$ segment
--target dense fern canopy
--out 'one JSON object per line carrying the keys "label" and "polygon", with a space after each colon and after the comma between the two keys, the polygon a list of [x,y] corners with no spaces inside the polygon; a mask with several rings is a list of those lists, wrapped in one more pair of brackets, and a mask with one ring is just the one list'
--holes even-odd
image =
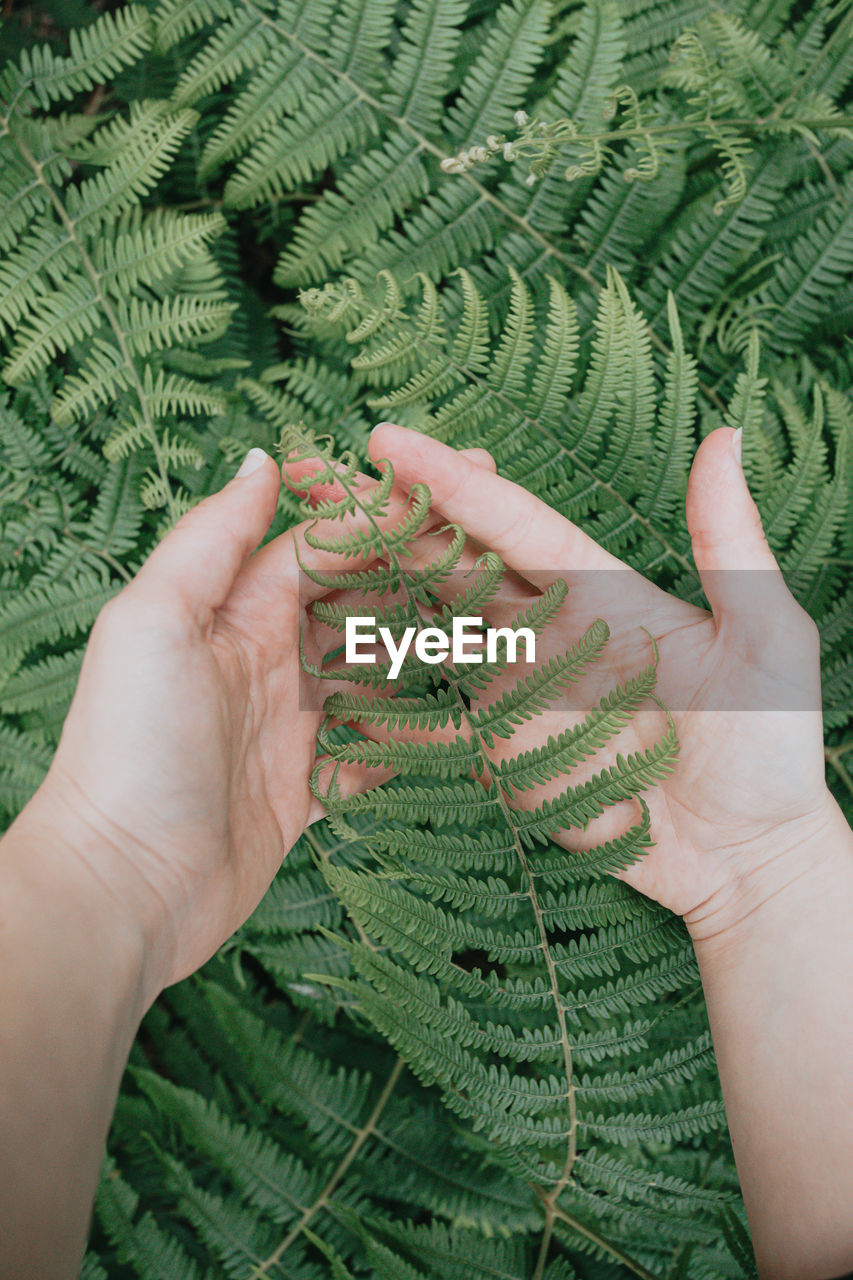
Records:
{"label": "dense fern canopy", "polygon": [[[853,8],[837,0],[155,0],[104,7],[81,0],[40,0],[14,7],[0,34],[0,808],[11,820],[48,769],[94,618],[181,513],[228,478],[249,446],[273,448],[292,426],[331,438],[327,454],[364,466],[368,430],[383,417],[493,452],[500,468],[668,590],[699,599],[682,507],[695,444],[721,422],[744,427],[744,464],[771,543],[796,594],[821,627],[828,780],[850,813],[853,673],[853,345]],[[490,746],[490,724],[470,718],[477,690],[412,684],[405,714],[451,725],[455,737],[431,750],[389,746],[402,776],[357,803],[344,801],[326,776],[315,779],[330,811],[292,850],[259,910],[202,974],[165,992],[142,1026],[118,1105],[83,1274],[86,1280],[321,1280],[613,1280],[626,1276],[702,1280],[750,1274],[748,1243],[694,958],[681,923],[607,874],[648,847],[644,821],[572,866],[547,833],[587,812],[570,775],[586,740],[605,738],[654,690],[653,660],[539,759],[515,758],[503,780],[522,788],[549,770],[568,775],[562,809],[515,816],[470,778]],[[574,663],[593,662],[604,631],[502,706],[495,733],[544,703]],[[652,756],[600,781],[600,796],[639,795],[672,768],[678,744],[664,735]],[[341,762],[389,763],[377,744],[327,726],[320,744]],[[283,490],[271,537],[303,518],[295,495]],[[357,683],[329,709],[345,719],[361,695]],[[482,592],[496,589],[501,565],[484,559]]]}

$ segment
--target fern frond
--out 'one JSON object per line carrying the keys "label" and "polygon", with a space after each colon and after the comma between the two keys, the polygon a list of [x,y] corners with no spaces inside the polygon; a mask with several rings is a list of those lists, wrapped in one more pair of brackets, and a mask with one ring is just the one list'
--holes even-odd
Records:
{"label": "fern frond", "polygon": [[209,1280],[204,1271],[191,1257],[174,1236],[165,1232],[159,1227],[153,1214],[145,1211],[138,1219],[139,1195],[124,1181],[112,1162],[108,1161],[103,1168],[96,1204],[96,1212],[106,1234],[121,1259],[131,1259],[150,1274],[172,1275],[179,1274],[187,1280]]}
{"label": "fern frond", "polygon": [[[223,332],[234,307],[224,293],[207,246],[225,225],[219,216],[188,217],[162,211],[143,215],[139,202],[165,174],[197,117],[190,111],[175,111],[162,102],[140,101],[78,143],[76,160],[96,171],[71,185],[69,168],[54,170],[45,153],[56,130],[51,123],[12,116],[0,126],[0,151],[13,159],[16,173],[27,173],[26,186],[40,192],[28,211],[36,216],[34,226],[14,242],[0,265],[4,296],[0,304],[0,331],[14,332],[2,370],[5,380],[15,386],[39,379],[58,356],[67,356],[68,377],[55,398],[56,417],[66,427],[120,397],[127,397],[130,425],[122,436],[122,450],[148,448],[155,464],[144,494],[150,504],[167,506],[174,518],[188,503],[168,474],[185,462],[156,424],[193,405],[195,411],[221,411],[223,399],[198,383],[170,381],[151,362],[155,352],[217,339]],[[87,28],[77,52],[90,68],[98,67],[97,41],[116,41],[127,27],[128,45],[104,64],[113,69],[137,49],[132,24],[142,20],[129,8],[119,17]],[[15,192],[0,182],[0,214],[16,226],[23,212]]]}
{"label": "fern frond", "polygon": [[849,180],[839,191],[822,218],[805,229],[790,246],[790,255],[778,263],[772,281],[756,302],[773,308],[774,321],[769,341],[783,349],[798,348],[831,313],[834,294],[850,276],[853,266],[853,183]]}
{"label": "fern frond", "polygon": [[[608,635],[606,625],[597,622],[574,650],[546,662],[481,708],[475,700],[484,683],[450,668],[445,683],[416,695],[336,692],[325,703],[328,714],[348,723],[425,728],[448,720],[456,726],[450,742],[340,740],[324,729],[320,741],[334,766],[330,779],[320,763],[311,784],[331,812],[342,841],[361,842],[358,822],[374,822],[376,871],[353,867],[343,858],[321,860],[322,876],[357,924],[361,941],[343,943],[354,967],[353,978],[321,970],[307,976],[348,998],[398,1050],[425,1084],[440,1083],[446,1105],[485,1133],[511,1171],[559,1183],[561,1162],[575,1163],[582,1121],[572,1119],[583,1100],[572,1071],[572,1039],[594,1051],[602,1024],[682,987],[697,976],[690,946],[645,921],[643,904],[611,875],[645,853],[650,844],[648,809],[634,827],[600,847],[553,862],[548,833],[568,823],[584,826],[610,804],[635,797],[672,769],[677,746],[672,730],[654,746],[625,757],[556,797],[526,809],[507,805],[507,789],[516,778],[518,794],[593,753],[629,720],[654,685],[654,665],[607,696],[585,722],[538,752],[492,763],[491,752],[599,655]],[[691,1077],[708,1063],[695,1046],[652,1061],[631,1075],[586,1079],[590,1098],[619,1105]],[[612,1125],[617,1141],[636,1128],[675,1135],[706,1131],[714,1107],[651,1118],[626,1112],[621,1120],[590,1115],[587,1126]],[[366,571],[380,592],[403,590],[415,615],[426,597],[400,566],[412,528],[405,521],[382,538],[388,569]],[[348,797],[338,789],[338,769],[353,762],[395,769],[395,781]],[[359,511],[354,475],[345,466],[338,476],[345,512]],[[565,601],[565,588],[542,596],[538,629],[543,630]],[[524,347],[523,295],[520,291],[507,345]],[[489,970],[462,962],[469,950],[488,956]],[[536,1063],[535,1078],[508,1070],[512,1063]],[[435,331],[435,299],[428,295],[426,328]],[[578,930],[584,942],[568,946],[556,935]],[[583,987],[584,976],[605,975],[603,986]],[[506,653],[489,671],[488,685],[506,662]],[[303,445],[305,456],[323,448],[314,440]],[[340,601],[334,611],[338,625],[348,616]],[[444,618],[457,616],[456,602],[444,606]],[[406,614],[394,600],[395,619],[402,624]],[[564,987],[574,971],[580,987]],[[530,610],[516,622],[534,621]]]}
{"label": "fern frond", "polygon": [[17,66],[7,67],[0,83],[0,101],[20,101],[20,93],[31,94],[43,109],[55,101],[73,99],[79,92],[89,90],[115,76],[149,49],[152,41],[151,20],[143,5],[127,5],[115,14],[103,13],[90,25],[70,31],[68,55],[56,56],[48,45],[39,45],[24,51]]}
{"label": "fern frond", "polygon": [[[539,417],[530,418],[525,392],[542,395],[547,370],[565,359],[567,380],[576,358],[574,327],[565,323],[566,305],[558,303],[545,334],[547,361],[537,378],[529,366],[522,318],[530,304],[519,280],[514,285],[516,300],[505,335],[492,346],[489,365],[460,366],[453,360],[453,344],[467,351],[487,341],[484,311],[469,283],[457,334],[445,336],[438,323],[443,303],[428,292],[414,318],[401,314],[399,306],[372,301],[354,280],[311,293],[302,300],[312,316],[345,324],[352,342],[363,320],[371,320],[363,346],[351,364],[370,381],[393,387],[369,402],[384,411],[420,402],[429,414],[428,427],[434,434],[461,444],[475,440],[491,449],[507,475],[537,492],[575,521],[582,521],[607,548],[624,554],[633,548],[639,563],[668,557],[691,576],[693,569],[681,548],[659,533],[652,515],[642,513],[629,477],[657,439],[659,455],[688,433],[693,405],[689,370],[680,362],[686,385],[676,413],[655,421],[653,364],[649,329],[616,273],[610,273],[599,302],[595,337],[583,385],[560,407],[555,397],[544,399]],[[672,469],[660,488],[666,506],[678,495],[678,483]],[[531,429],[540,437],[532,450],[528,442]],[[412,361],[417,361],[420,371],[411,375]]]}
{"label": "fern frond", "polygon": [[0,651],[7,653],[31,648],[88,630],[101,608],[115,594],[116,586],[93,569],[81,569],[69,580],[33,587],[0,606]]}

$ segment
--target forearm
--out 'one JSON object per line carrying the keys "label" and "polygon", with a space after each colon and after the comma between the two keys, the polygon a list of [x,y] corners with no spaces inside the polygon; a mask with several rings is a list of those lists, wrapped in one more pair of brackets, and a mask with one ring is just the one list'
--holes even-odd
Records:
{"label": "forearm", "polygon": [[95,884],[81,892],[77,860],[98,852],[73,848],[47,824],[36,806],[25,811],[0,842],[0,971],[3,991],[0,1033],[0,1274],[22,1280],[65,1280],[78,1274],[107,1130],[130,1046],[152,991],[146,989],[142,937]]}
{"label": "forearm", "polygon": [[730,928],[695,941],[733,1144],[761,1276],[766,1280],[824,1280],[853,1270],[853,1011],[849,1000],[853,970],[853,837],[834,801],[830,801],[825,822],[806,847],[792,848],[788,870],[776,888]]}

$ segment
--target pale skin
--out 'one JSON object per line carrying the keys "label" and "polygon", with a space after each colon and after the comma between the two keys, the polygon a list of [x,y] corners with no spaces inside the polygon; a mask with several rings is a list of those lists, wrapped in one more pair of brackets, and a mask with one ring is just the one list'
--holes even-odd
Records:
{"label": "pale skin", "polygon": [[[8,1174],[0,1180],[0,1272],[28,1280],[72,1277],[79,1264],[103,1145],[123,1066],[140,1018],[161,990],[202,965],[254,909],[294,840],[323,810],[308,788],[319,714],[299,708],[298,628],[307,628],[310,655],[325,645],[300,596],[293,535],[284,535],[253,555],[272,519],[280,480],[271,459],[260,462],[184,518],[97,621],[55,761],[42,787],[0,842],[0,970],[4,975],[4,1015],[0,1028],[0,1159]],[[627,629],[637,612],[660,645],[660,692],[670,683],[682,754],[675,774],[649,796],[656,849],[622,874],[637,889],[684,916],[695,945],[706,992],[732,1138],[763,1279],[826,1280],[853,1267],[853,1079],[853,1021],[843,1018],[853,965],[853,839],[823,780],[817,634],[778,576],[726,428],[713,433],[698,451],[686,508],[697,563],[714,617],[665,596],[630,570],[623,573],[624,620],[599,595],[610,576],[577,571],[617,567],[589,538],[529,494],[497,476],[489,456],[475,450],[465,457],[414,432],[384,424],[372,436],[371,455],[391,460],[398,481],[388,519],[400,513],[415,479],[430,485],[436,518],[461,522],[476,546],[496,549],[515,572],[505,594],[517,604],[531,597],[555,574],[577,573],[569,596],[575,633],[603,614],[614,630],[604,688],[650,660]],[[749,609],[717,570],[760,569],[773,608]],[[633,726],[622,752],[659,737],[662,717],[657,710]],[[692,706],[679,680],[694,671],[702,692]],[[747,702],[748,710],[706,711],[713,693],[730,707]],[[779,684],[807,709],[782,711]],[[343,783],[358,789],[376,782],[350,770]],[[609,837],[604,818],[580,843]],[[315,567],[341,567],[341,558],[316,555]]]}

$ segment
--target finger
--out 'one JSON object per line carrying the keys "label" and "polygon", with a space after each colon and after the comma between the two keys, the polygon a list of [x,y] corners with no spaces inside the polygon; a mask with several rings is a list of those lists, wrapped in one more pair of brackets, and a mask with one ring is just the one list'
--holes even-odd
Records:
{"label": "finger", "polygon": [[[300,596],[303,604],[311,603],[337,589],[335,580],[338,574],[366,569],[376,564],[384,549],[381,544],[368,546],[362,553],[344,554],[308,543],[304,535],[310,530],[313,539],[331,538],[337,540],[343,536],[377,530],[381,532],[394,530],[408,513],[411,503],[411,494],[401,487],[393,485],[384,514],[369,515],[359,508],[344,514],[341,518],[307,522],[291,531],[298,547],[300,575]],[[420,528],[428,528],[434,521],[428,514]]]}
{"label": "finger", "polygon": [[[332,575],[369,567],[377,558],[375,552],[369,551],[364,555],[347,556],[310,546],[305,542],[304,534],[309,528],[319,538],[326,536],[338,538],[343,534],[362,532],[372,527],[373,520],[357,508],[338,519],[308,520],[283,534],[265,547],[252,560],[252,577],[269,587],[271,578],[286,579],[292,584],[297,581],[304,606],[321,598],[334,588],[308,578],[308,573]],[[343,502],[351,494],[340,484],[310,484],[310,477],[318,472],[320,464],[316,458],[286,459],[282,466],[282,475],[286,485],[312,502],[325,501]],[[391,491],[385,515],[374,518],[379,529],[393,529],[402,519],[411,505],[408,488],[395,484]],[[376,487],[376,481],[359,472],[352,477],[351,488],[355,497],[368,494]],[[484,449],[469,450],[472,460],[482,469],[494,468],[494,461]],[[420,528],[424,533],[441,525],[442,517],[432,514]],[[294,538],[298,546],[299,560],[305,572],[301,572],[293,554]]]}
{"label": "finger", "polygon": [[[485,603],[478,603],[476,607],[478,614],[488,621],[503,625],[516,617],[521,610],[530,606],[542,594],[529,581],[511,569],[505,569],[497,594]],[[480,563],[485,549],[475,540],[469,538],[455,563],[452,573],[430,584],[430,590],[441,604],[454,606],[463,594],[477,585],[480,574],[484,571]],[[425,573],[441,558],[453,536],[440,530],[420,535],[409,544],[405,565],[407,571]]]}
{"label": "finger", "polygon": [[[327,470],[326,465],[321,459],[300,456],[285,459],[282,464],[282,477],[285,485],[293,492],[313,502],[326,501],[344,501],[348,492],[342,483],[335,481],[312,483],[311,477]],[[487,450],[480,448],[471,448],[460,451],[458,456],[467,458],[475,465],[495,473],[497,468],[494,458]],[[369,478],[360,472],[355,472],[352,483],[357,492],[371,485]]]}
{"label": "finger", "polygon": [[516,484],[486,470],[475,461],[420,432],[383,422],[371,434],[369,449],[372,459],[387,457],[394,467],[397,481],[405,487],[422,480],[431,489],[433,509],[458,525],[500,555],[507,564],[540,588],[552,579],[554,572],[598,569],[626,569],[619,561],[546,504]]}
{"label": "finger", "polygon": [[155,593],[170,601],[183,603],[202,623],[225,601],[244,563],[260,542],[268,529],[275,513],[280,483],[277,465],[263,450],[252,448],[233,479],[218,492],[206,498],[182,517],[149,557],[139,572],[131,589],[136,593]]}
{"label": "finger", "polygon": [[475,465],[494,474],[497,474],[497,465],[493,456],[488,450],[481,448],[467,448],[459,451],[458,456],[466,458]]}
{"label": "finger", "polygon": [[[345,499],[348,491],[341,482],[335,481],[321,483],[312,480],[313,476],[326,473],[329,469],[327,463],[316,457],[301,456],[285,458],[281,465],[282,478],[286,487],[298,496],[312,503],[331,501],[341,502]],[[371,483],[368,477],[357,471],[350,482],[358,490],[368,487]],[[342,464],[338,467],[333,464],[332,470],[346,471]]]}
{"label": "finger", "polygon": [[[336,589],[331,579],[338,574],[369,568],[377,559],[377,553],[369,547],[360,553],[344,554],[309,545],[305,537],[309,530],[313,537],[339,539],[344,535],[364,532],[372,528],[374,519],[379,528],[393,529],[405,515],[411,504],[410,494],[396,485],[392,490],[385,515],[371,518],[358,508],[344,513],[340,518],[308,519],[286,531],[268,543],[252,559],[243,584],[244,589],[250,593],[288,590],[297,593],[304,607]],[[365,476],[357,476],[358,493],[368,493],[377,483]],[[310,496],[312,500],[327,500],[328,486],[312,486]],[[328,581],[315,581],[308,575],[326,576]]]}
{"label": "finger", "polygon": [[793,601],[765,536],[758,510],[750,494],[740,461],[740,437],[732,428],[719,428],[708,435],[698,449],[690,474],[687,495],[686,512],[695,563],[705,592],[717,622],[735,627],[743,633],[765,634],[779,616],[778,609],[789,609]]}

